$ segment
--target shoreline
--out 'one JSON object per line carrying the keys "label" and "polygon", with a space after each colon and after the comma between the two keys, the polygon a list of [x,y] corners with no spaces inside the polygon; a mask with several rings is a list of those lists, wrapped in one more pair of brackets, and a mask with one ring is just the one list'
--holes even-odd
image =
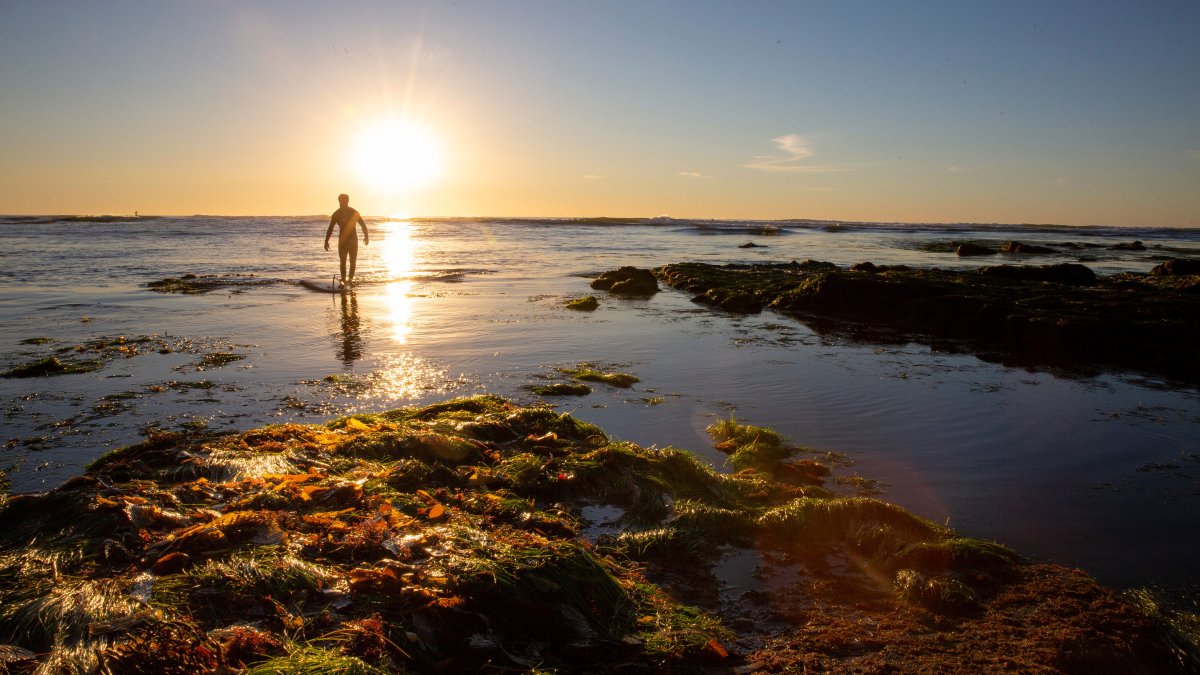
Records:
{"label": "shoreline", "polygon": [[[545,407],[520,407],[496,396],[482,395],[416,408],[339,418],[322,425],[287,424],[227,434],[164,434],[98,458],[85,474],[47,493],[5,497],[0,512],[0,632],[26,636],[13,644],[34,654],[58,645],[46,662],[134,666],[189,664],[199,670],[242,664],[290,668],[317,661],[384,670],[405,664],[430,669],[638,664],[642,667],[866,667],[1037,668],[1079,673],[1100,665],[1137,673],[1198,666],[1196,647],[1166,620],[1166,609],[1108,591],[1078,571],[1027,562],[998,544],[968,538],[876,499],[835,495],[825,484],[828,470],[770,430],[722,420],[709,428],[718,449],[729,453],[738,472],[720,475],[686,451],[613,441],[601,429]],[[757,551],[769,589],[724,598],[714,568],[732,550]],[[864,647],[844,648],[851,635],[885,619],[888,629]],[[621,526],[598,535],[598,506]]]}

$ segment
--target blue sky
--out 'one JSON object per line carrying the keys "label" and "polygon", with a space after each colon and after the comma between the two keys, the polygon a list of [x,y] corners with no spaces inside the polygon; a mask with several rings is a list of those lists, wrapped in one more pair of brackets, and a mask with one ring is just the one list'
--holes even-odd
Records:
{"label": "blue sky", "polygon": [[[0,212],[310,213],[328,211],[336,193],[350,190],[364,212],[424,215],[602,215],[1200,226],[1200,14],[1200,3],[1010,2],[999,3],[733,2],[194,2],[7,2],[0,10],[0,142]],[[438,141],[445,171],[422,187],[380,184],[348,150],[364,127],[395,117],[411,120]]]}

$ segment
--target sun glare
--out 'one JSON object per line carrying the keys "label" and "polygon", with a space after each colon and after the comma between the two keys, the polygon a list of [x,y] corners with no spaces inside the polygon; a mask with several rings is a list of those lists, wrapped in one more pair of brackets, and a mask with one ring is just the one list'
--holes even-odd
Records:
{"label": "sun glare", "polygon": [[358,138],[352,159],[352,166],[362,178],[375,189],[402,192],[430,185],[439,179],[443,170],[442,152],[435,136],[426,129],[410,122],[401,120],[389,120],[363,129]]}

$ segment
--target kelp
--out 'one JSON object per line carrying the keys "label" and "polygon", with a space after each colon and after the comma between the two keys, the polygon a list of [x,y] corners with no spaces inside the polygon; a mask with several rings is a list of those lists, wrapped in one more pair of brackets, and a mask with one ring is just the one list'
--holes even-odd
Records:
{"label": "kelp", "polygon": [[[671,574],[713,578],[712,567],[729,549],[754,548],[778,557],[844,555],[871,569],[902,603],[950,617],[975,611],[1022,562],[999,544],[969,539],[877,499],[838,497],[822,486],[829,469],[808,459],[775,432],[729,420],[714,425],[715,440],[732,456],[754,447],[755,459],[735,473],[722,473],[684,449],[649,448],[611,439],[596,426],[545,407],[521,407],[495,396],[477,396],[423,407],[344,417],[319,425],[278,424],[241,433],[163,434],[109,453],[91,464],[86,474],[42,495],[15,495],[0,505],[0,643],[37,655],[37,669],[76,672],[362,672],[566,669],[687,669],[737,662],[727,647],[735,636],[712,607],[692,604],[658,584]],[[619,531],[589,539],[584,510],[610,507]]]}

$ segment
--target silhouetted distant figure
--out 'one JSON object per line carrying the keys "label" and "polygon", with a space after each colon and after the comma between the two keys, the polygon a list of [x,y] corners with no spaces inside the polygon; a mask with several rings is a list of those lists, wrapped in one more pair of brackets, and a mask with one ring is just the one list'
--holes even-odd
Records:
{"label": "silhouetted distant figure", "polygon": [[[363,245],[369,244],[369,233],[360,213],[355,209],[349,207],[349,196],[345,194],[339,194],[338,199],[340,206],[331,216],[324,243],[325,250],[330,250],[329,241],[336,223],[339,229],[338,251],[340,260],[340,279],[343,287],[352,284],[355,270],[358,243],[355,225],[361,225],[364,234]],[[349,257],[349,274],[347,274],[347,257]]]}

